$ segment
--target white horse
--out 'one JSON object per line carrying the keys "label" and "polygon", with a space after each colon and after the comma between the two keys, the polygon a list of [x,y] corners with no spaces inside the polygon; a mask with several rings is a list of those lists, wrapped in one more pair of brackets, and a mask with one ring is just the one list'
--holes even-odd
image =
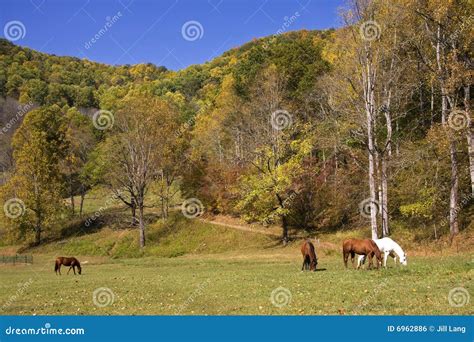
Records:
{"label": "white horse", "polygon": [[[387,259],[389,255],[393,257],[395,262],[398,255],[400,263],[405,266],[407,265],[407,261],[406,254],[398,244],[390,238],[385,237],[380,239],[375,239],[374,241],[378,247],[381,253],[384,253],[384,262],[383,266],[386,267]],[[366,255],[360,255],[358,259],[358,267],[365,263]]]}

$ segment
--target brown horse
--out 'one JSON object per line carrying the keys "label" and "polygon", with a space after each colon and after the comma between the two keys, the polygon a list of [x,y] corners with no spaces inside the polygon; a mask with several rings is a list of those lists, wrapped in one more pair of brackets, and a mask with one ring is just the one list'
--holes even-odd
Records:
{"label": "brown horse", "polygon": [[[371,268],[372,266],[372,258],[375,254],[377,260],[376,262],[377,266],[377,270],[379,267],[379,263],[382,263],[382,258],[380,250],[372,239],[348,239],[343,242],[343,258],[345,267],[347,268],[347,262],[350,253],[353,267],[355,267],[354,263],[355,259],[355,254],[364,255],[369,259],[368,267]],[[356,268],[359,269],[360,265]]]}
{"label": "brown horse", "polygon": [[56,261],[55,262],[55,273],[61,275],[60,268],[61,270],[61,265],[67,266],[71,266],[70,267],[67,273],[68,275],[70,271],[72,268],[75,276],[75,273],[76,275],[75,268],[77,266],[79,275],[80,275],[82,270],[81,267],[80,262],[74,257],[57,257]]}
{"label": "brown horse", "polygon": [[314,246],[309,240],[305,240],[307,241],[304,241],[301,247],[301,252],[303,256],[303,260],[302,271],[305,270],[316,271],[317,261],[317,259]]}

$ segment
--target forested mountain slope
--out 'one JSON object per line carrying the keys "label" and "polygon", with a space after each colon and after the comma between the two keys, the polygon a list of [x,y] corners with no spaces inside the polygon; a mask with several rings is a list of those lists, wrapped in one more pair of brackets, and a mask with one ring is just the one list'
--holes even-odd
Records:
{"label": "forested mountain slope", "polygon": [[[282,239],[287,242],[289,227],[314,231],[340,230],[348,227],[364,229],[374,237],[415,229],[420,238],[435,238],[448,233],[454,237],[461,230],[470,228],[473,211],[474,141],[470,118],[472,49],[472,27],[458,24],[467,21],[473,6],[466,2],[438,6],[408,2],[406,6],[374,1],[363,12],[346,12],[347,26],[338,30],[290,32],[252,41],[204,64],[173,72],[153,65],[109,66],[75,58],[50,56],[0,40],[0,95],[42,107],[28,113],[16,133],[2,134],[4,149],[10,151],[10,163],[4,162],[2,197],[6,200],[19,197],[27,208],[19,218],[6,218],[13,239],[35,239],[36,244],[63,220],[76,216],[80,210],[63,200],[80,195],[82,199],[93,187],[104,186],[130,209],[131,226],[138,226],[141,247],[146,244],[146,223],[143,218],[151,195],[156,196],[164,219],[172,205],[183,202],[190,207],[189,215],[221,213],[239,216],[250,222],[282,225]],[[85,108],[101,109],[91,119],[80,113]],[[443,36],[432,36],[439,29]]]}

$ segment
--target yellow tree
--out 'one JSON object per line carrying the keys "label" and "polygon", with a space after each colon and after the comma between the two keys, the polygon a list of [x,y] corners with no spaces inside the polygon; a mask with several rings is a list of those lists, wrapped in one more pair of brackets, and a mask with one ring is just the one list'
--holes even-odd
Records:
{"label": "yellow tree", "polygon": [[[441,94],[441,121],[449,140],[449,152],[451,164],[451,175],[449,205],[449,224],[451,236],[456,235],[459,231],[458,217],[459,213],[459,159],[458,150],[459,140],[454,130],[466,129],[467,134],[470,164],[471,188],[474,181],[474,142],[470,117],[470,88],[472,81],[472,48],[472,12],[473,6],[471,1],[455,1],[431,0],[427,1],[410,3],[409,9],[415,14],[411,26],[423,32],[420,43],[419,54],[421,60],[439,89]],[[463,98],[464,113],[459,117],[457,98]],[[463,91],[465,96],[459,96]],[[464,123],[459,125],[459,119]]]}
{"label": "yellow tree", "polygon": [[35,244],[40,245],[43,231],[51,227],[63,206],[61,197],[62,181],[60,170],[60,163],[67,150],[66,136],[66,127],[60,107],[54,106],[39,109],[29,112],[19,128],[15,133],[12,144],[14,149],[15,170],[13,175],[5,187],[4,198],[11,196],[8,200],[13,200],[21,209],[21,214],[17,211],[9,214],[7,209],[7,215],[15,226],[19,228],[24,232],[33,231]]}

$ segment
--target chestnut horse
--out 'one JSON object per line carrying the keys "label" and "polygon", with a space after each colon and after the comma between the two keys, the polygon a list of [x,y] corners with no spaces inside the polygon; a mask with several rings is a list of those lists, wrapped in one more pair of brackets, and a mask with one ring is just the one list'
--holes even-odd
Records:
{"label": "chestnut horse", "polygon": [[314,246],[309,240],[305,240],[307,241],[304,241],[301,247],[301,252],[303,256],[303,260],[302,271],[305,270],[316,271],[317,261],[317,259]]}
{"label": "chestnut horse", "polygon": [[[372,266],[372,259],[374,255],[376,258],[377,270],[379,267],[379,263],[382,263],[382,258],[381,253],[378,247],[372,239],[348,239],[343,242],[343,258],[345,267],[347,268],[347,262],[350,253],[353,267],[355,267],[354,263],[355,259],[355,254],[364,255],[368,257],[369,263],[368,267],[371,268]],[[360,265],[356,268],[359,269]]]}
{"label": "chestnut horse", "polygon": [[80,262],[74,257],[57,257],[56,261],[55,262],[55,273],[61,275],[60,268],[61,270],[61,265],[67,266],[71,266],[70,267],[67,273],[68,275],[70,271],[72,268],[75,276],[75,273],[76,275],[75,268],[77,266],[79,275],[80,275],[82,270],[81,267]]}

